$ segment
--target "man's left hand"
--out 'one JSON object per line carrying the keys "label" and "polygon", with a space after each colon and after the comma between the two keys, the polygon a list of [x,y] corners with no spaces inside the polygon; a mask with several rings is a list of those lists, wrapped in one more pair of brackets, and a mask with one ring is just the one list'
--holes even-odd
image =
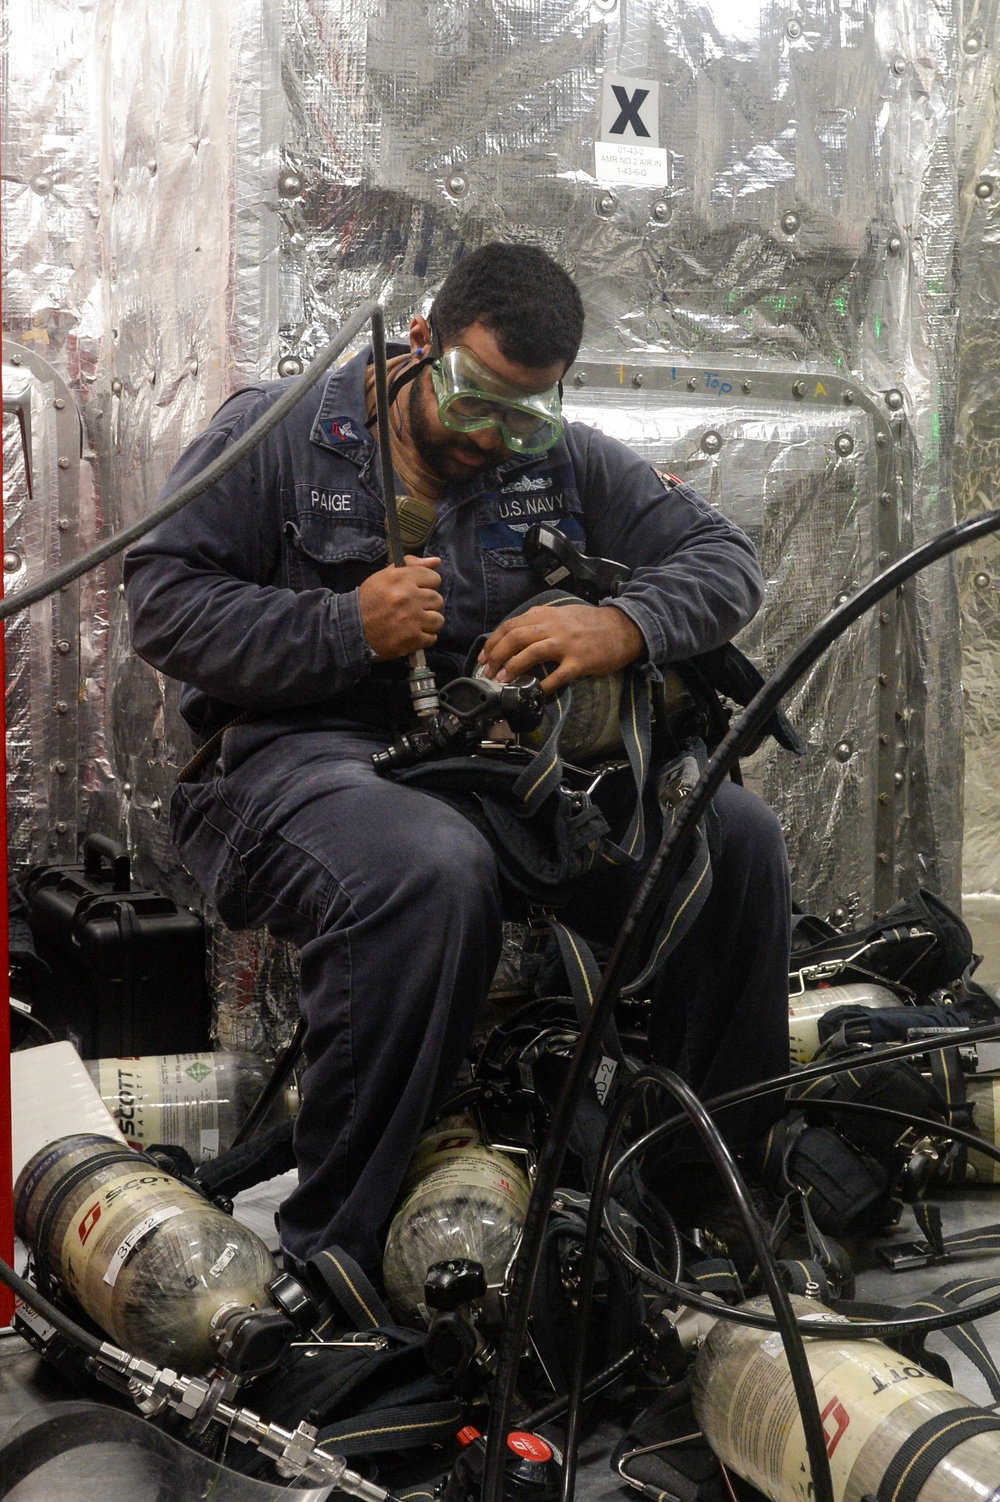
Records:
{"label": "man's left hand", "polygon": [[598,677],[622,668],[639,657],[645,649],[643,634],[627,614],[614,607],[580,604],[561,606],[540,605],[505,621],[488,638],[478,660],[485,665],[486,676],[507,683],[543,663],[556,663],[554,670],[540,683],[544,692],[550,695],[578,677]]}

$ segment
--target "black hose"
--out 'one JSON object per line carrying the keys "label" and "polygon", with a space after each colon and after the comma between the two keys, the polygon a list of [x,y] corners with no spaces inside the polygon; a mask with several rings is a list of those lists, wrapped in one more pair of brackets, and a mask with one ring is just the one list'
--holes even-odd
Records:
{"label": "black hose", "polygon": [[501,1339],[487,1438],[482,1502],[502,1502],[504,1445],[516,1388],[517,1370],[525,1341],[528,1315],[540,1259],[546,1220],[556,1190],[572,1122],[622,986],[637,972],[641,943],[650,920],[673,880],[688,837],[733,763],[761,730],[788,691],[849,625],[887,594],[925,567],[965,544],[1000,529],[1000,509],[953,526],[897,561],[825,618],[754,697],[711,756],[695,788],[677,810],[624,921],[600,981],[589,1016],[574,1051],[542,1150],[513,1276],[507,1317]]}
{"label": "black hose", "polygon": [[[632,1349],[592,1377],[583,1388],[581,1399],[585,1401],[605,1390],[636,1362],[637,1351]],[[563,1394],[555,1397],[545,1405],[518,1420],[520,1429],[532,1431],[545,1424],[558,1420],[568,1408],[571,1400],[571,1394]]]}
{"label": "black hose", "polygon": [[369,301],[361,305],[342,326],[335,338],[314,359],[301,375],[244,435],[144,518],[101,542],[87,553],[29,587],[6,596],[0,603],[0,622],[40,601],[125,549],[213,486],[248,455],[293,409],[373,316],[379,304]]}
{"label": "black hose", "polygon": [[[1000,1022],[972,1028],[949,1029],[947,1035],[903,1044],[892,1043],[867,1051],[861,1059],[856,1055],[831,1061],[822,1061],[752,1085],[742,1087],[711,1098],[703,1103],[710,1112],[715,1113],[734,1105],[746,1103],[795,1085],[849,1071],[854,1068],[876,1066],[882,1063],[961,1046],[1000,1039]],[[685,1115],[680,1113],[653,1127],[628,1147],[623,1162],[639,1154],[685,1124]]]}
{"label": "black hose", "polygon": [[104,1358],[102,1342],[70,1318],[4,1261],[0,1258],[0,1281],[12,1291],[19,1299],[37,1312],[62,1334],[83,1350],[88,1357]]}
{"label": "black hose", "polygon": [[801,1417],[815,1502],[834,1502],[834,1492],[820,1410],[800,1328],[764,1228],[737,1165],[716,1126],[689,1086],[674,1072],[650,1064],[626,1081],[605,1135],[591,1199],[577,1302],[578,1313],[562,1486],[562,1502],[573,1502],[580,1413],[591,1295],[596,1269],[596,1256],[604,1210],[613,1178],[609,1164],[616,1140],[636,1094],[650,1085],[667,1091],[680,1103],[685,1115],[700,1136],[728,1190],[750,1240],[773,1311],[775,1328],[779,1329]]}
{"label": "black hose", "polygon": [[[925,1334],[984,1317],[1000,1309],[1000,1292],[994,1292],[951,1313],[877,1321],[850,1319],[849,1326],[822,1324],[807,1319],[796,1321],[801,1334],[836,1339],[882,1339]],[[689,1306],[733,1322],[769,1330],[781,1328],[771,1317],[725,1306],[704,1298],[678,1282],[657,1273],[638,1261],[627,1246],[619,1240],[610,1221],[603,1217],[604,1242],[618,1261],[650,1287]],[[857,1102],[801,1101],[803,1108],[844,1110],[883,1119],[894,1119],[923,1130],[927,1134],[962,1142],[1000,1163],[1000,1147],[972,1133],[944,1123],[890,1108]],[[640,1143],[630,1146],[608,1170],[608,1184],[601,1189],[606,1199],[610,1193],[615,1180],[633,1158]]]}

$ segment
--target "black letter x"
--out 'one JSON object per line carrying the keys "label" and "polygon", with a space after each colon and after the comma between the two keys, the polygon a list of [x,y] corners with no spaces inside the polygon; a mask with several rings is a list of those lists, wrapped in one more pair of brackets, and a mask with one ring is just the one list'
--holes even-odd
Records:
{"label": "black letter x", "polygon": [[618,85],[612,85],[612,90],[619,105],[621,112],[615,122],[610,128],[609,134],[624,134],[630,124],[636,135],[648,138],[650,134],[640,117],[639,112],[649,93],[649,89],[637,89],[631,99],[625,89]]}

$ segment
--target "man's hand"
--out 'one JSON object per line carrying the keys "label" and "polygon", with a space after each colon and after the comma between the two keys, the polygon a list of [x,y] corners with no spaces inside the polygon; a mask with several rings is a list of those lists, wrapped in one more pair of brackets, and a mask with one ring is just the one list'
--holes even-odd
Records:
{"label": "man's hand", "polygon": [[433,645],[444,624],[443,599],[440,590],[441,578],[436,569],[441,560],[435,557],[428,558],[406,555],[404,567],[389,566],[371,575],[359,585],[358,594],[363,630],[366,641],[382,660],[391,660]]}
{"label": "man's hand", "polygon": [[486,676],[506,683],[542,663],[556,663],[555,669],[540,683],[544,692],[551,694],[578,677],[597,677],[624,667],[642,654],[646,646],[641,631],[623,611],[613,607],[581,605],[536,606],[502,623],[488,638],[478,660],[485,665]]}

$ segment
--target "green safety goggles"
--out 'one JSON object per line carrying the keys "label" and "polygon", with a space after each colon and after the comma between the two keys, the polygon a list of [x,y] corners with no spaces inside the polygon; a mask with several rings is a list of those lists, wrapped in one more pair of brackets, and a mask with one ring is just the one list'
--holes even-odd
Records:
{"label": "green safety goggles", "polygon": [[545,452],[554,446],[562,434],[561,395],[559,384],[537,394],[521,393],[490,370],[467,348],[457,345],[432,361],[430,367],[441,422],[453,431],[470,432],[499,426],[507,447],[515,453],[532,455]]}

